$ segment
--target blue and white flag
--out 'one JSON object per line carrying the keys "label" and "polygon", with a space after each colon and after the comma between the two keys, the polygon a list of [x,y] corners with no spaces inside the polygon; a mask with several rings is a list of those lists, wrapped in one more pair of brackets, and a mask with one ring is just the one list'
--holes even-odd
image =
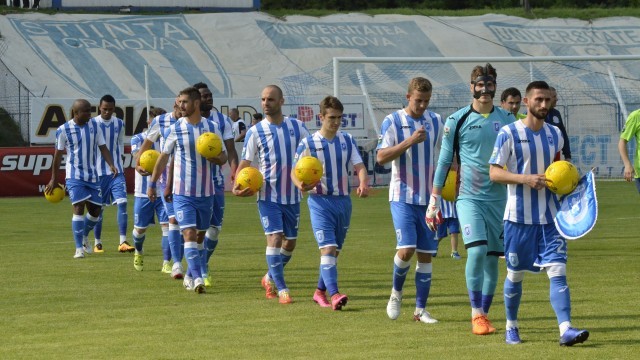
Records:
{"label": "blue and white flag", "polygon": [[596,223],[598,210],[594,176],[593,171],[591,171],[582,177],[574,191],[568,194],[561,199],[560,208],[554,220],[556,228],[564,238],[572,240],[582,237],[592,230]]}

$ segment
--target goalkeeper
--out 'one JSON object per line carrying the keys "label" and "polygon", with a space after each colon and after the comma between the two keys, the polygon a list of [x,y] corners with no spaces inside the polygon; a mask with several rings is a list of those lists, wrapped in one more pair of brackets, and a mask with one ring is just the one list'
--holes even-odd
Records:
{"label": "goalkeeper", "polygon": [[499,129],[503,126],[515,121],[514,115],[493,104],[496,88],[496,71],[489,63],[484,66],[476,66],[471,73],[470,91],[473,96],[472,104],[457,111],[447,119],[443,131],[443,138],[429,204],[427,208],[427,224],[433,231],[441,220],[439,207],[442,189],[450,167],[456,154],[460,168],[459,172],[460,180],[459,195],[456,206],[464,243],[467,250],[467,258],[465,274],[467,287],[472,309],[472,333],[478,335],[494,334],[495,330],[487,316],[493,299],[498,277],[498,259],[504,252],[502,240],[502,218],[506,202],[506,191],[505,186],[490,181],[488,164]]}

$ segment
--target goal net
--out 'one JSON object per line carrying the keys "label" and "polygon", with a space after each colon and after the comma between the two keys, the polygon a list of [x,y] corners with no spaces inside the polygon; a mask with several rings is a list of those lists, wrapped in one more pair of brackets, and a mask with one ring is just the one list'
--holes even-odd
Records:
{"label": "goal net", "polygon": [[[323,67],[302,74],[284,78],[283,83],[287,93],[302,96],[334,93],[338,97],[348,95],[367,95],[370,121],[365,122],[369,127],[368,138],[358,139],[366,158],[367,167],[374,178],[374,185],[386,185],[388,170],[375,165],[375,139],[381,123],[386,115],[405,106],[407,86],[411,78],[421,76],[428,78],[434,87],[429,109],[446,117],[472,101],[469,86],[471,69],[475,66],[490,63],[496,68],[498,86],[494,104],[499,107],[501,91],[510,87],[517,87],[522,93],[530,81],[544,80],[557,89],[558,97],[557,108],[561,114],[570,139],[572,160],[580,169],[582,174],[594,167],[598,178],[622,179],[623,167],[617,148],[620,133],[628,114],[640,106],[640,56],[626,56],[522,57],[469,58],[334,58],[333,62]],[[630,151],[638,145],[629,143]],[[523,105],[521,112],[527,111]]]}

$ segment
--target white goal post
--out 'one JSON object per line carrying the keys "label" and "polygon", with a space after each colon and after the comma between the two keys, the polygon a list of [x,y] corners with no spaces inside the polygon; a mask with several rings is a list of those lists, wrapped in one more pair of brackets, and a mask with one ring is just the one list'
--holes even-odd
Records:
{"label": "white goal post", "polygon": [[[629,113],[640,106],[640,55],[613,55],[609,56],[553,56],[531,57],[443,57],[436,58],[378,57],[333,57],[331,81],[332,93],[337,97],[362,93],[364,88],[372,111],[370,124],[379,126],[385,115],[406,105],[406,88],[410,79],[416,76],[422,76],[432,80],[434,89],[429,109],[446,117],[471,101],[469,86],[471,69],[475,66],[491,63],[498,71],[495,105],[499,106],[501,92],[508,87],[517,87],[522,93],[528,83],[534,80],[544,80],[557,89],[559,102],[556,107],[560,112],[570,138],[572,159],[583,173],[594,167],[598,178],[622,178],[623,167],[617,149],[619,134]],[[324,85],[322,76],[314,76],[314,86]],[[306,91],[314,92],[313,86]]]}

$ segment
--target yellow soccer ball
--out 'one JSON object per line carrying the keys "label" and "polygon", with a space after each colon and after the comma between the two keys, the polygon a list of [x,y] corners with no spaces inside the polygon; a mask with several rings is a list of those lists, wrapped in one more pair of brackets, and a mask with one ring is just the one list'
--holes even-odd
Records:
{"label": "yellow soccer ball", "polygon": [[573,164],[567,161],[555,161],[545,170],[546,185],[551,191],[559,195],[565,195],[573,191],[576,187],[580,178],[578,170]]}
{"label": "yellow soccer ball", "polygon": [[45,199],[52,203],[57,203],[64,199],[65,195],[65,191],[63,186],[59,183],[55,188],[54,186],[52,193],[50,194],[45,193]]}
{"label": "yellow soccer ball", "polygon": [[222,150],[222,141],[218,135],[214,133],[209,132],[205,132],[198,137],[196,144],[196,149],[199,154],[208,159],[218,156]]}
{"label": "yellow soccer ball", "polygon": [[253,192],[257,192],[261,189],[263,182],[263,177],[260,171],[253,167],[244,167],[238,174],[236,178],[236,182],[239,186],[240,190],[242,190],[246,188],[250,188]]}
{"label": "yellow soccer ball", "polygon": [[152,173],[154,169],[156,163],[160,155],[158,151],[153,149],[149,149],[144,152],[140,157],[140,166],[146,171],[149,173]]}
{"label": "yellow soccer ball", "polygon": [[323,166],[321,162],[316,157],[310,156],[305,156],[297,160],[295,168],[295,174],[298,180],[302,181],[306,185],[315,183],[321,179],[323,174]]}
{"label": "yellow soccer ball", "polygon": [[442,189],[441,195],[444,200],[452,202],[456,200],[456,189],[457,175],[457,171],[453,170],[449,170],[445,183]]}

